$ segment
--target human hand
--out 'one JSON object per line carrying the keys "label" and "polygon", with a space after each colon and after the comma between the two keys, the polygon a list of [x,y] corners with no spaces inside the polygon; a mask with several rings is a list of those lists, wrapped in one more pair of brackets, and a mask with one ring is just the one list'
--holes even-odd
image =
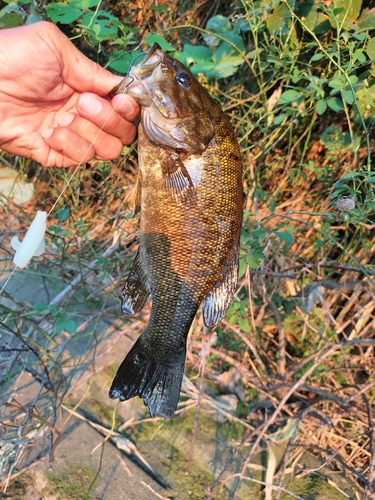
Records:
{"label": "human hand", "polygon": [[139,112],[139,106],[133,99],[124,94],[115,96],[112,100],[106,96],[119,82],[118,78],[83,55],[55,25],[47,22],[40,22],[35,24],[0,31],[0,148],[13,154],[33,159],[45,166],[67,167],[90,161],[94,156],[100,159],[109,160],[119,157],[124,143],[128,144],[135,138],[136,128],[132,122]]}

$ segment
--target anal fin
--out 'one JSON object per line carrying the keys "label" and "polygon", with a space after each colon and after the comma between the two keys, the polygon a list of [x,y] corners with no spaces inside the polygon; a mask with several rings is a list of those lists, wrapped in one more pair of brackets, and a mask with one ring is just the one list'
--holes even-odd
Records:
{"label": "anal fin", "polygon": [[133,315],[140,311],[150,299],[150,293],[146,276],[142,268],[139,254],[138,252],[131,270],[124,285],[124,288],[122,294],[122,310],[124,314]]}
{"label": "anal fin", "polygon": [[236,246],[231,253],[225,266],[223,279],[218,282],[215,286],[205,297],[203,303],[203,316],[204,322],[207,327],[213,327],[217,325],[225,315],[236,289],[238,270],[238,246]]}

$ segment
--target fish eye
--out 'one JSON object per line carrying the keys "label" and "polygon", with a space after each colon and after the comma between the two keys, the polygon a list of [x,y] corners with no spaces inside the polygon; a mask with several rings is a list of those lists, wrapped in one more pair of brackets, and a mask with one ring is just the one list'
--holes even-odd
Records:
{"label": "fish eye", "polygon": [[191,80],[188,74],[184,72],[180,71],[178,71],[175,77],[176,81],[180,84],[179,85],[186,89],[189,89],[191,85]]}

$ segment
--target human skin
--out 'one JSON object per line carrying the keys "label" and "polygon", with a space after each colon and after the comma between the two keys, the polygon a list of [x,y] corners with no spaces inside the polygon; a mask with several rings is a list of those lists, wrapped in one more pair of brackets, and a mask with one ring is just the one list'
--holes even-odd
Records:
{"label": "human skin", "polygon": [[132,122],[139,113],[139,106],[132,98],[124,94],[116,96],[112,99],[107,97],[110,92],[120,81],[117,77],[83,55],[55,25],[44,21],[35,24],[0,31],[0,148],[12,154],[33,159],[44,166],[68,167],[87,162],[94,158],[109,160],[115,159],[120,155],[123,145],[131,143],[136,133],[136,127]]}

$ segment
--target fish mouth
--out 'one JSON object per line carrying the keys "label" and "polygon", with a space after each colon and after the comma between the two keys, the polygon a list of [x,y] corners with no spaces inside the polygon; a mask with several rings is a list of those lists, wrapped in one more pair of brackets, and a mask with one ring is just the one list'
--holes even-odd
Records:
{"label": "fish mouth", "polygon": [[139,64],[131,68],[129,74],[134,76],[140,80],[144,80],[152,76],[157,68],[163,61],[164,55],[159,44],[154,42],[145,57]]}
{"label": "fish mouth", "polygon": [[128,75],[113,89],[110,95],[114,96],[118,94],[125,93],[131,96],[139,103],[144,106],[151,106],[151,96],[147,85],[143,85],[142,81],[147,79],[154,74],[155,70],[161,65],[164,55],[160,46],[156,41],[151,46],[149,50],[139,64],[130,67]]}
{"label": "fish mouth", "polygon": [[156,42],[154,42],[151,46],[145,57],[141,62],[140,64],[142,65],[148,62],[154,54],[155,54],[156,50],[162,50],[160,45]]}

